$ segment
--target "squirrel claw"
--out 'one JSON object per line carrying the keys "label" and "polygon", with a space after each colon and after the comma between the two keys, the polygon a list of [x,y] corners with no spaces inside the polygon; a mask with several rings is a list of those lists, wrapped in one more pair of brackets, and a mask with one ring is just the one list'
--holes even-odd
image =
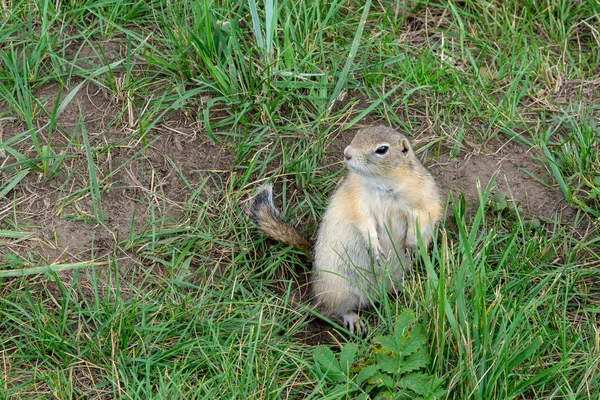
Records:
{"label": "squirrel claw", "polygon": [[384,262],[388,260],[380,245],[377,245],[372,247],[368,250],[372,257],[375,262],[379,265],[383,259]]}
{"label": "squirrel claw", "polygon": [[344,327],[352,334],[354,334],[360,337],[364,337],[367,331],[366,326],[361,320],[357,314],[353,312],[349,312],[342,316]]}

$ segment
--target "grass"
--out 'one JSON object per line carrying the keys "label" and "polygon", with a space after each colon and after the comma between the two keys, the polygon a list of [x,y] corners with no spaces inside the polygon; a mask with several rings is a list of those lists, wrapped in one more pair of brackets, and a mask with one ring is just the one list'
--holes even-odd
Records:
{"label": "grass", "polygon": [[[348,352],[375,350],[376,336],[392,334],[398,317],[410,309],[425,332],[429,360],[425,373],[442,381],[443,399],[596,398],[600,392],[599,293],[598,289],[600,196],[598,90],[600,6],[592,2],[518,0],[483,2],[246,1],[128,2],[105,0],[58,2],[17,0],[0,4],[0,354],[2,398],[340,398],[377,393],[353,382],[328,382],[315,355],[316,343]],[[243,219],[244,202],[255,187],[271,179],[288,218],[313,234],[331,192],[343,174],[340,141],[351,130],[368,123],[387,123],[409,132],[429,164],[446,157],[464,160],[478,150],[483,158],[495,142],[518,141],[540,168],[526,171],[550,193],[559,193],[572,210],[573,218],[529,216],[512,200],[502,207],[490,205],[497,186],[481,187],[475,199],[464,198],[456,189],[448,198],[446,217],[429,252],[421,252],[413,274],[397,297],[381,294],[378,307],[366,313],[374,331],[363,339],[318,326],[305,299],[307,261],[292,249],[265,241]]]}

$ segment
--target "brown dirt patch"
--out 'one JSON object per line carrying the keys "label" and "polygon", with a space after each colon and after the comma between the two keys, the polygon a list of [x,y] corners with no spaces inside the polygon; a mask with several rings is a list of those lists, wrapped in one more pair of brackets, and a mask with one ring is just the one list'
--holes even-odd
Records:
{"label": "brown dirt patch", "polygon": [[[80,261],[105,260],[110,256],[119,258],[126,265],[132,266],[140,263],[136,257],[121,250],[118,244],[131,235],[148,229],[150,219],[178,218],[182,213],[186,202],[197,187],[206,181],[206,174],[211,172],[230,173],[234,155],[205,138],[198,125],[181,114],[171,113],[168,124],[158,125],[142,139],[134,135],[134,128],[119,118],[123,106],[115,98],[108,98],[86,83],[56,120],[59,130],[54,130],[48,143],[44,125],[48,122],[46,117],[39,115],[37,123],[40,128],[38,135],[42,145],[49,145],[55,155],[67,155],[58,175],[48,180],[39,172],[31,171],[0,203],[0,229],[16,229],[30,234],[25,240],[4,240],[0,249],[0,260],[7,254],[32,254],[30,261],[35,265],[39,263],[68,263]],[[84,122],[91,146],[99,150],[95,165],[100,184],[102,212],[106,218],[100,225],[91,221],[92,207],[89,189],[89,174],[84,146],[68,147],[70,143],[82,143],[80,130],[77,126],[81,118]],[[47,109],[51,109],[59,90],[58,84],[48,84],[35,92]],[[16,120],[4,121],[2,140],[6,141],[27,130],[25,124]],[[31,140],[24,140],[14,147],[27,156],[36,157]],[[0,171],[0,177],[6,181],[20,166]],[[17,161],[11,156],[7,155],[0,161],[4,167]],[[62,99],[79,83],[75,81],[71,87],[62,89]]]}
{"label": "brown dirt patch", "polygon": [[533,150],[513,141],[505,141],[495,140],[487,143],[485,153],[482,148],[475,149],[457,159],[451,159],[449,149],[443,149],[442,153],[436,163],[431,164],[431,170],[435,174],[445,196],[451,193],[456,199],[459,194],[478,202],[478,184],[483,191],[495,174],[496,176],[492,190],[492,194],[502,194],[522,207],[526,214],[533,217],[549,220],[558,215],[561,220],[570,221],[574,218],[576,211],[568,205],[561,192],[556,188],[547,186],[534,179],[528,174],[532,174],[542,180],[549,181],[547,174],[533,158],[541,156]]}

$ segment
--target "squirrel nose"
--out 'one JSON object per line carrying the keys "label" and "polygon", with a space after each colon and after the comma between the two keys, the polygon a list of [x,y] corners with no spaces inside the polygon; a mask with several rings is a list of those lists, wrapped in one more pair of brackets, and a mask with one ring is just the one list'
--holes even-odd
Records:
{"label": "squirrel nose", "polygon": [[347,161],[352,159],[352,156],[349,151],[348,147],[344,150],[344,154],[345,158]]}

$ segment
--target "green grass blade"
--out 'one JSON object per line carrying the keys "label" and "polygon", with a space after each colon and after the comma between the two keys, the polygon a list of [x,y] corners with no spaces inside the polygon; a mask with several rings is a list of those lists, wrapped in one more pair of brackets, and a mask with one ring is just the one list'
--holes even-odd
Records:
{"label": "green grass blade", "polygon": [[248,0],[248,3],[250,11],[252,21],[253,31],[256,38],[258,47],[262,50],[265,50],[265,45],[263,37],[262,30],[259,19],[258,14],[257,6],[255,0]]}
{"label": "green grass blade", "polygon": [[92,212],[97,222],[103,222],[106,218],[103,214],[102,209],[98,178],[96,173],[96,169],[94,159],[94,153],[90,143],[86,129],[81,107],[79,109],[79,125],[86,154],[87,163],[89,178],[89,188],[92,206]]}
{"label": "green grass blade", "polygon": [[8,192],[9,192],[16,186],[21,182],[21,180],[27,176],[31,170],[30,169],[26,169],[24,170],[19,172],[12,177],[11,178],[7,184],[0,190],[0,200],[4,198]]}
{"label": "green grass blade", "polygon": [[1,231],[0,229],[0,236],[1,238],[14,239],[22,239],[27,237],[30,235],[29,233],[19,232],[7,230],[2,229]]}
{"label": "green grass blade", "polygon": [[364,5],[362,14],[348,56],[343,69],[339,77],[333,92],[328,103],[328,110],[330,110],[334,103],[336,101],[348,79],[348,74],[352,66],[360,44],[364,28],[369,12],[371,4],[371,0],[367,0]]}
{"label": "green grass blade", "polygon": [[566,200],[571,203],[572,199],[571,192],[562,175],[554,157],[551,153],[546,144],[542,143],[542,149],[548,161],[548,164],[552,172],[552,175],[559,186]]}
{"label": "green grass blade", "polygon": [[49,273],[54,273],[63,271],[72,270],[104,265],[107,264],[104,262],[80,262],[82,263],[61,264],[44,266],[9,270],[0,270],[0,278],[17,277]]}

